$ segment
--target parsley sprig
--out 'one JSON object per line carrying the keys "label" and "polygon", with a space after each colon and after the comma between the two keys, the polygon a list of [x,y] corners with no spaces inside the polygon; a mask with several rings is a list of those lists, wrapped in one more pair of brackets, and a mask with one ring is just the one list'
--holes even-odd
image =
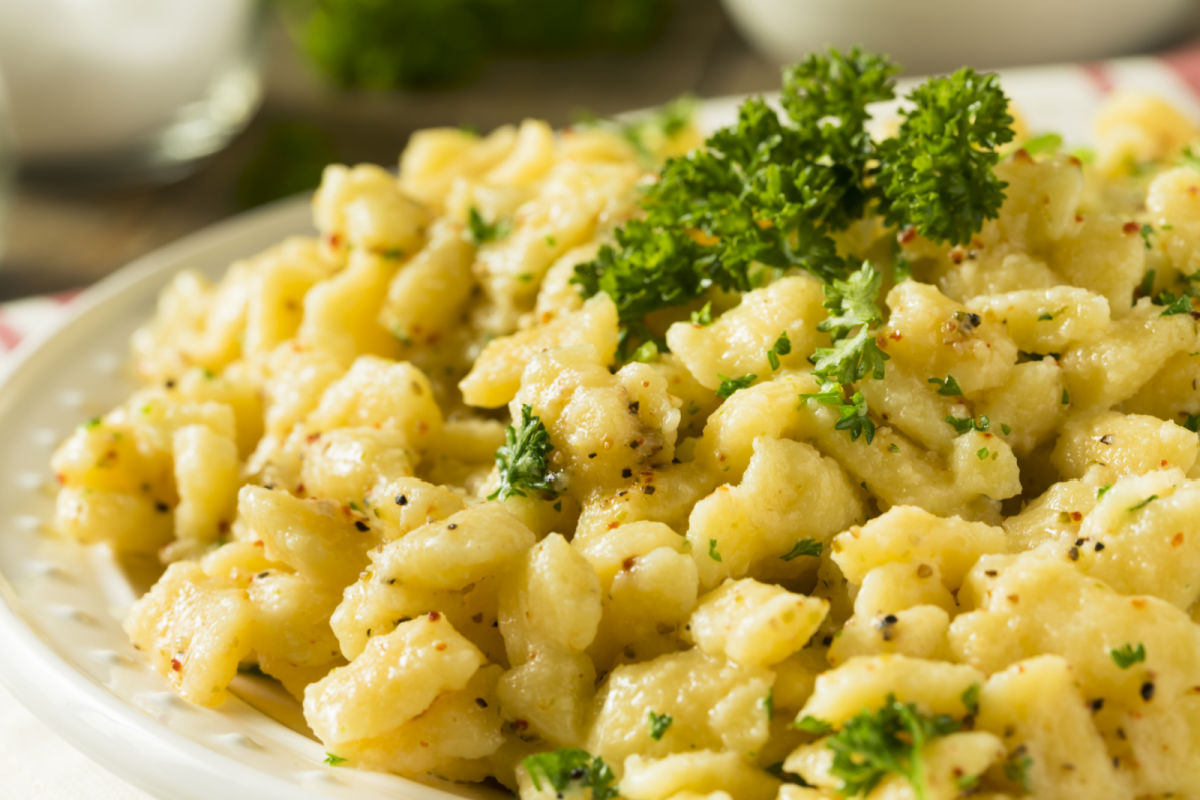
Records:
{"label": "parsley sprig", "polygon": [[561,796],[573,783],[590,789],[593,800],[608,800],[619,796],[614,786],[615,777],[610,767],[598,756],[594,757],[585,750],[574,748],[564,748],[527,757],[522,762],[536,789],[540,790],[542,780],[546,781]]}
{"label": "parsley sprig", "polygon": [[960,729],[962,723],[947,715],[926,716],[913,704],[900,702],[890,694],[884,705],[876,711],[864,709],[847,721],[839,731],[824,740],[834,756],[830,774],[842,781],[837,791],[846,796],[866,796],[889,774],[896,773],[906,777],[918,800],[926,800],[927,788],[921,750],[929,740],[950,734]]}
{"label": "parsley sprig", "polygon": [[845,54],[835,50],[813,55],[785,71],[780,114],[759,97],[743,102],[736,122],[711,134],[702,147],[667,162],[643,199],[644,216],[624,224],[593,260],[576,266],[573,280],[587,297],[604,290],[616,303],[622,325],[638,339],[646,335],[645,316],[654,311],[684,305],[714,287],[744,292],[785,271],[805,270],[826,281],[848,278],[856,265],[839,253],[831,235],[874,210],[891,225],[913,228],[935,241],[965,243],[986,218],[997,215],[1005,186],[991,171],[999,156],[995,148],[1013,138],[1007,100],[996,77],[964,69],[948,77],[932,79],[908,96],[912,103],[896,136],[876,143],[867,132],[870,103],[893,99],[896,66],[885,57],[855,49]]}
{"label": "parsley sprig", "polygon": [[988,218],[996,216],[1004,197],[1005,185],[992,171],[999,159],[998,147],[1012,140],[1014,134],[1007,101],[995,74],[980,74],[965,66],[950,76],[931,79],[908,95],[914,106],[901,114],[905,117],[896,136],[880,143],[878,154],[881,161],[878,180],[883,193],[884,221],[899,226],[911,225],[932,241],[965,244]]}
{"label": "parsley sprig", "polygon": [[866,401],[861,391],[854,391],[848,386],[869,377],[880,380],[884,374],[884,362],[890,358],[878,345],[875,332],[883,316],[876,302],[883,276],[867,261],[845,279],[834,279],[825,285],[825,305],[831,315],[816,326],[831,335],[832,347],[817,348],[811,357],[814,375],[825,380],[819,392],[802,394],[802,400],[814,399],[819,403],[838,407],[839,417],[834,429],[848,431],[853,441],[863,436],[868,444],[874,439],[875,423],[869,416]]}
{"label": "parsley sprig", "polygon": [[812,357],[814,375],[845,385],[870,376],[880,380],[884,374],[884,362],[890,358],[878,345],[874,331],[883,318],[877,303],[877,297],[881,286],[882,276],[868,261],[845,279],[834,279],[825,285],[825,305],[831,315],[817,325],[818,329],[829,333],[834,344],[828,348],[817,348]]}
{"label": "parsley sprig", "polygon": [[557,490],[549,471],[547,456],[553,448],[541,418],[532,413],[532,407],[526,403],[521,410],[521,420],[519,426],[509,425],[505,433],[505,443],[497,450],[495,457],[500,479],[500,486],[487,498],[504,500],[512,496],[526,496],[526,490],[555,496]]}

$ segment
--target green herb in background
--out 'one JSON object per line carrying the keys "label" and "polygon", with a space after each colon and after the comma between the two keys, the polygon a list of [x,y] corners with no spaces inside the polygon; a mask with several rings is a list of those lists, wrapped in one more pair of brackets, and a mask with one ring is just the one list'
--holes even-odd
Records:
{"label": "green herb in background", "polygon": [[340,159],[330,134],[317,127],[301,122],[285,121],[273,124],[266,129],[258,146],[238,177],[235,193],[235,201],[240,208],[250,208],[278,199],[314,189],[318,186],[324,166]]}
{"label": "green herb in background", "polygon": [[647,45],[660,31],[671,6],[667,0],[279,0],[292,19],[299,43],[324,73],[344,88],[397,89],[433,87],[463,81],[477,73],[488,59],[500,55],[573,55],[593,49],[628,50]]}

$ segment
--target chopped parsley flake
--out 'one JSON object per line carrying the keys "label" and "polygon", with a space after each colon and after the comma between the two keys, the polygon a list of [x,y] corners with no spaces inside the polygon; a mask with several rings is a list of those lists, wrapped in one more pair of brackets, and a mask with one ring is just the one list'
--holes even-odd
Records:
{"label": "chopped parsley flake", "polygon": [[764,697],[759,701],[769,721],[773,720],[774,716],[774,691],[772,687]]}
{"label": "chopped parsley flake", "polygon": [[1071,403],[1070,398],[1067,388],[1063,388],[1061,395],[1061,405],[1067,405]]}
{"label": "chopped parsley flake", "polygon": [[979,711],[979,702],[980,688],[979,684],[972,684],[961,694],[961,699],[969,716],[976,716]]}
{"label": "chopped parsley flake", "polygon": [[987,433],[990,429],[990,419],[985,415],[981,415],[977,418],[961,418],[948,415],[945,418],[945,422],[953,427],[958,435],[962,435],[974,430]]}
{"label": "chopped parsley flake", "polygon": [[505,443],[497,450],[495,457],[500,479],[500,486],[487,498],[504,500],[512,496],[525,496],[525,490],[539,492],[553,496],[557,491],[550,477],[547,456],[553,448],[546,430],[540,418],[532,413],[532,407],[527,404],[522,406],[520,426],[508,425],[505,434]]}
{"label": "chopped parsley flake", "polygon": [[1139,234],[1143,240],[1144,244],[1146,250],[1153,250],[1151,238],[1156,232],[1150,224],[1142,224],[1139,230]]}
{"label": "chopped parsley flake", "polygon": [[976,455],[978,459],[982,461],[987,459],[990,454],[990,450],[986,447],[983,447],[976,451]]}
{"label": "chopped parsley flake", "polygon": [[1049,312],[1043,312],[1037,317],[1037,321],[1050,321],[1054,319],[1054,315]]}
{"label": "chopped parsley flake", "polygon": [[93,417],[84,423],[83,426],[86,430],[92,430],[98,427],[102,424],[102,419],[99,417]]}
{"label": "chopped parsley flake", "polygon": [[573,748],[564,748],[527,757],[522,762],[535,788],[540,791],[544,780],[561,796],[573,783],[591,789],[593,800],[608,800],[619,797],[613,785],[615,777],[610,767],[599,757],[594,757],[585,750]]}
{"label": "chopped parsley flake", "polygon": [[1148,269],[1143,275],[1142,280],[1134,294],[1135,302],[1138,297],[1151,297],[1156,278],[1156,270],[1152,269]]}
{"label": "chopped parsley flake", "polygon": [[823,550],[823,544],[811,538],[804,538],[797,541],[789,552],[779,557],[785,561],[790,561],[801,556],[819,557]]}
{"label": "chopped parsley flake", "polygon": [[716,392],[717,396],[723,399],[727,399],[735,392],[748,387],[757,379],[757,374],[750,374],[735,378],[732,378],[719,374],[720,384]]}
{"label": "chopped parsley flake", "polygon": [[810,715],[806,715],[790,724],[792,727],[802,732],[814,735],[823,735],[832,731],[832,725],[828,722]]}
{"label": "chopped parsley flake", "polygon": [[1005,777],[1022,788],[1026,793],[1031,790],[1029,775],[1029,770],[1032,766],[1033,760],[1025,751],[1024,746],[1019,746],[1003,764],[1003,770]]}
{"label": "chopped parsley flake", "polygon": [[781,366],[780,356],[789,354],[791,351],[791,343],[786,331],[779,334],[779,336],[772,346],[767,352],[767,357],[772,370],[778,370]]}
{"label": "chopped parsley flake", "polygon": [[1053,132],[1048,132],[1029,139],[1022,144],[1021,148],[1029,155],[1053,154],[1058,152],[1062,145],[1062,136]]}
{"label": "chopped parsley flake", "polygon": [[1186,413],[1183,422],[1175,421],[1180,425],[1186,429],[1195,432],[1200,431],[1200,413]]}
{"label": "chopped parsley flake", "polygon": [[890,694],[884,705],[875,711],[865,709],[846,721],[840,731],[826,739],[826,744],[834,753],[830,774],[842,781],[837,791],[846,796],[868,795],[888,774],[899,774],[906,778],[918,800],[927,798],[927,786],[921,751],[928,740],[955,732],[961,728],[961,723],[948,715],[927,716],[913,704],[900,702]]}
{"label": "chopped parsley flake", "polygon": [[1143,643],[1137,643],[1136,649],[1131,643],[1127,643],[1120,648],[1110,650],[1110,655],[1115,664],[1122,669],[1127,669],[1136,664],[1144,662],[1146,657],[1146,651]]}
{"label": "chopped parsley flake", "polygon": [[661,740],[666,731],[671,725],[673,721],[673,716],[666,714],[658,714],[651,710],[648,712],[649,722],[649,730],[651,738],[656,741]]}
{"label": "chopped parsley flake", "polygon": [[1178,295],[1168,291],[1160,292],[1153,302],[1166,308],[1159,315],[1163,317],[1181,314],[1187,314],[1193,311],[1192,298],[1189,289]]}
{"label": "chopped parsley flake", "polygon": [[1098,488],[1096,494],[1097,499],[1101,498],[1112,488],[1112,484],[1107,484]]}
{"label": "chopped parsley flake", "polygon": [[712,324],[713,320],[712,314],[711,301],[707,301],[700,309],[692,311],[690,315],[690,320],[692,324],[703,327]]}
{"label": "chopped parsley flake", "polygon": [[323,763],[327,765],[336,766],[341,764],[347,761],[347,759],[327,752],[324,759]]}
{"label": "chopped parsley flake", "polygon": [[497,220],[491,223],[486,222],[477,208],[473,206],[468,210],[468,237],[477,246],[487,242],[503,238],[510,232],[511,226],[507,220]]}
{"label": "chopped parsley flake", "polygon": [[876,429],[874,421],[869,417],[865,399],[861,391],[856,392],[847,401],[843,396],[841,388],[835,383],[825,383],[819,392],[801,394],[801,400],[806,402],[810,399],[824,405],[833,405],[838,407],[839,419],[834,425],[835,429],[848,431],[852,441],[856,441],[862,435],[865,439],[869,445],[873,440]]}
{"label": "chopped parsley flake", "polygon": [[951,375],[947,375],[945,379],[934,377],[929,378],[927,382],[938,386],[937,393],[943,396],[961,396],[963,393],[956,379]]}
{"label": "chopped parsley flake", "polygon": [[659,360],[660,352],[657,344],[654,340],[650,339],[641,343],[633,352],[630,357],[632,361],[643,363],[653,363]]}
{"label": "chopped parsley flake", "polygon": [[1150,495],[1150,496],[1128,508],[1129,513],[1142,509],[1158,498],[1159,497],[1155,494]]}
{"label": "chopped parsley flake", "polygon": [[1011,426],[1006,423],[1001,423],[1000,428],[1003,434],[1007,436],[1007,435],[1011,434],[1012,430]]}
{"label": "chopped parsley flake", "polygon": [[1180,163],[1193,169],[1200,171],[1200,157],[1189,147],[1184,148],[1180,156]]}
{"label": "chopped parsley flake", "polygon": [[708,553],[710,558],[715,561],[722,562],[722,557],[718,550],[718,544],[716,539],[709,538],[709,546]]}

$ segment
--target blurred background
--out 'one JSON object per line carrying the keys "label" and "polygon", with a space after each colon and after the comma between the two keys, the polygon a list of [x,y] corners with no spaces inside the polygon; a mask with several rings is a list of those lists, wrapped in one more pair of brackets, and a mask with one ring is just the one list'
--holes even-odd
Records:
{"label": "blurred background", "polygon": [[148,251],[231,214],[315,186],[323,163],[339,160],[393,164],[412,130],[441,124],[485,130],[532,115],[557,124],[657,104],[686,93],[707,97],[777,88],[779,65],[827,42],[888,50],[914,72],[948,69],[967,60],[978,66],[1088,59],[1173,46],[1193,35],[1200,0],[1063,0],[1055,3],[1015,0],[985,14],[982,4],[955,0],[396,0],[3,0],[0,11],[0,301],[86,285]]}

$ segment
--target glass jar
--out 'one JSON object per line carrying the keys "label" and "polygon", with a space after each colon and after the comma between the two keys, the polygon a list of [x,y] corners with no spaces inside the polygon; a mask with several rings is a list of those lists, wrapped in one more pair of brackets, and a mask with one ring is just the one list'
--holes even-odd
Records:
{"label": "glass jar", "polygon": [[184,173],[188,165],[220,148],[249,121],[260,100],[258,54],[263,8],[256,0],[5,0],[0,5],[0,72],[6,76],[15,146],[25,174],[65,179],[77,183],[168,179]]}

